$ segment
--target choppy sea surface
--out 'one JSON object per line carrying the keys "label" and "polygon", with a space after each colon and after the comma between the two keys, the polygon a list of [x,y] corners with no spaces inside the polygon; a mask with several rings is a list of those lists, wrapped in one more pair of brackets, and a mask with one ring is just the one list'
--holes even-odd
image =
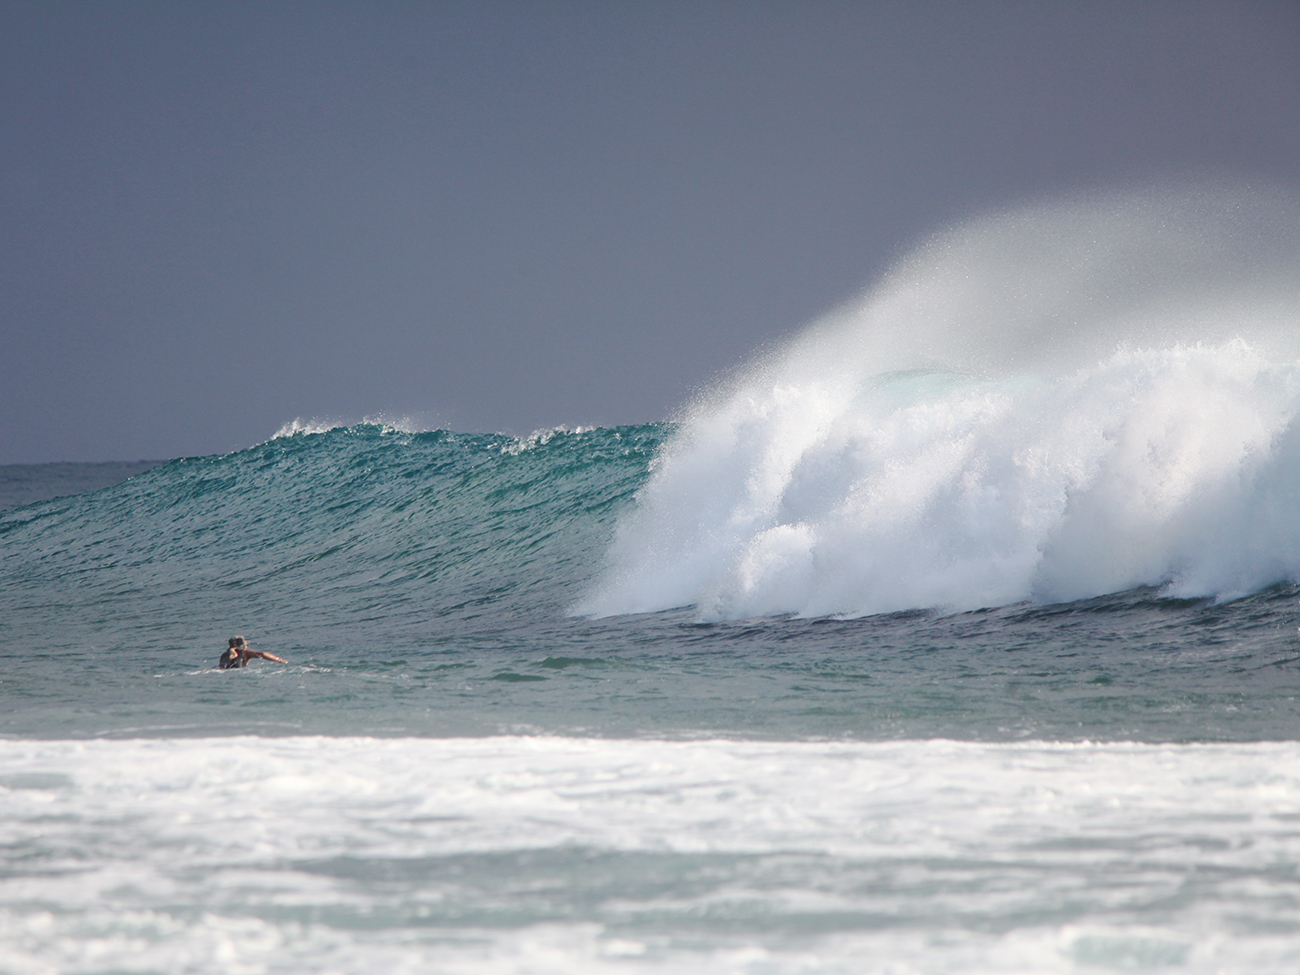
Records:
{"label": "choppy sea surface", "polygon": [[[1098,256],[1094,288],[1040,244],[1084,223],[1088,240],[1153,240],[1106,224],[1094,207],[978,226],[924,251],[853,313],[822,325],[666,424],[544,431],[527,437],[296,422],[247,451],[133,467],[26,467],[0,508],[0,971],[17,973],[230,972],[880,973],[1294,972],[1300,964],[1300,420],[1300,331],[1274,280],[1251,273],[1240,296],[1218,283],[1213,316],[1202,292],[1132,285]],[[903,347],[971,333],[986,318],[989,338],[962,362],[935,363]],[[288,660],[220,672],[215,660],[233,634]],[[880,321],[902,317],[905,340],[880,341]],[[1076,327],[1058,335],[1048,327],[1065,301]],[[1031,283],[997,305],[1006,276]]]}

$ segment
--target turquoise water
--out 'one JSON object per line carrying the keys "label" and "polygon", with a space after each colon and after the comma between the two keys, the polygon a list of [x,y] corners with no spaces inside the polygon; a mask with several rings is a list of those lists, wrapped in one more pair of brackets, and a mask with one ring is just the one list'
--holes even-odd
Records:
{"label": "turquoise water", "polygon": [[[1293,973],[1300,964],[1300,344],[1294,205],[1235,205],[1217,217],[1113,199],[1006,215],[930,241],[867,296],[740,371],[668,423],[503,436],[295,422],[251,449],[140,468],[62,465],[23,469],[0,512],[0,971],[22,973],[864,973]],[[235,633],[289,661],[220,672],[216,658]]]}
{"label": "turquoise water", "polygon": [[[956,614],[925,610],[846,619],[792,616],[706,622],[693,607],[605,619],[571,614],[599,568],[617,516],[646,482],[651,459],[671,428],[660,426],[550,433],[534,441],[363,426],[283,437],[239,454],[172,461],[98,493],[52,500],[0,515],[5,577],[0,629],[8,651],[0,732],[26,737],[201,736],[226,733],[450,736],[525,733],[637,737],[1050,739],[1054,740],[1241,741],[1291,738],[1299,715],[1290,675],[1300,668],[1295,586],[1280,583],[1238,600],[1171,598],[1150,587],[1063,604],[1023,604]],[[213,670],[227,636],[237,632],[291,662],[285,668],[258,664],[238,674]]]}

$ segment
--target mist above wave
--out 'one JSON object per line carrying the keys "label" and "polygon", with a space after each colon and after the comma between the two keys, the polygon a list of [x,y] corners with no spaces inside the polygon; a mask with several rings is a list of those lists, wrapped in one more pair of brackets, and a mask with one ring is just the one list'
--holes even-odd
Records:
{"label": "mist above wave", "polygon": [[605,615],[696,605],[707,619],[784,613],[857,615],[925,607],[952,609],[1079,598],[1144,585],[1164,585],[1172,594],[1229,597],[1300,575],[1300,203],[1286,194],[1202,189],[1106,195],[1052,203],[986,218],[934,237],[907,257],[857,304],[833,313],[690,407],[618,531],[606,571],[576,612]]}

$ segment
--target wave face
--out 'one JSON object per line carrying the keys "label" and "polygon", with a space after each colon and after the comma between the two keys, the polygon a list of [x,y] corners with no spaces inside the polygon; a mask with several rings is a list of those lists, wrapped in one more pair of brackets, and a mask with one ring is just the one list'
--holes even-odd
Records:
{"label": "wave face", "polygon": [[[1276,677],[1294,658],[1296,586],[1279,586],[1227,605],[1166,598],[1148,589],[1050,607],[1010,606],[992,613],[876,615],[847,620],[774,617],[742,624],[700,624],[698,608],[597,620],[571,613],[598,577],[618,523],[639,491],[663,490],[653,465],[681,448],[669,425],[541,433],[529,438],[404,431],[370,423],[287,435],[230,455],[172,460],[101,491],[32,503],[0,514],[0,738],[200,737],[244,734],[451,737],[509,734],[690,738],[915,738],[1191,741],[1248,741],[1292,737],[1297,719],[1292,684]],[[920,373],[884,378],[863,397],[884,405],[910,395],[913,405],[876,408],[878,450],[941,421],[971,428],[952,448],[931,432],[935,455],[951,465],[1014,436],[1034,443],[1010,411],[1018,396],[1102,398],[1095,381],[985,384]],[[1137,355],[1111,367],[1134,385],[1179,363],[1213,390],[1233,379],[1285,415],[1289,372],[1261,367],[1253,352],[1205,361],[1196,352]],[[1026,529],[997,508],[1008,503],[953,474],[948,482],[966,498],[927,501],[967,527],[968,564],[988,566],[988,539],[1007,538],[1004,565],[1032,561]],[[784,503],[810,510],[846,490],[831,474],[858,471],[872,460],[864,446],[806,455]],[[1274,509],[1238,504],[1238,517],[1258,526],[1257,544],[1277,546],[1294,478],[1260,460],[1273,479]],[[225,673],[214,667],[228,636],[239,633],[290,662]],[[1095,572],[1105,572],[1117,542],[1097,535],[1061,536],[1057,545],[1092,555]],[[876,574],[901,603],[935,580],[904,576],[902,559],[924,560],[900,547],[893,577]],[[861,536],[907,528],[869,525],[854,538],[848,518],[836,551],[848,566],[862,565]],[[992,602],[1015,594],[953,569],[945,593],[982,586]],[[1219,428],[1247,428],[1245,421],[1203,393],[1203,411]],[[1239,491],[1229,472],[1249,460],[1218,454],[1223,494]],[[824,577],[789,558],[785,578],[825,583]],[[1162,544],[1157,533],[1122,538],[1136,555]],[[824,601],[848,607],[858,573]],[[800,536],[785,528],[765,537],[792,550]],[[1262,572],[1257,560],[1242,558],[1240,586]],[[1042,482],[1070,465],[1044,456]],[[1028,478],[1017,512],[1048,503],[1029,494]],[[1215,439],[1203,432],[1184,452],[1206,452]],[[718,497],[725,483],[701,484],[696,498]],[[643,525],[654,507],[641,507],[623,527]],[[1137,497],[1131,510],[1140,514],[1156,502]],[[701,548],[700,565],[722,556]],[[1267,425],[1248,435],[1268,443]],[[769,606],[787,605],[773,587]]]}
{"label": "wave face", "polygon": [[30,505],[0,515],[0,604],[16,638],[52,647],[114,645],[122,632],[138,641],[204,639],[228,632],[297,633],[313,646],[380,642],[429,631],[429,620],[468,628],[491,613],[528,620],[537,615],[559,615],[589,578],[609,535],[613,514],[644,481],[650,458],[665,437],[663,426],[539,433],[522,440],[506,436],[404,431],[377,423],[279,435],[265,444],[229,455],[173,460],[107,490]]}
{"label": "wave face", "polygon": [[1201,191],[1104,197],[1040,207],[979,221],[936,238],[908,257],[857,306],[835,313],[688,410],[615,538],[606,575],[576,609],[596,617],[695,605],[706,619],[731,619],[780,614],[857,616],[917,608],[964,610],[1027,601],[1056,602],[1154,585],[1175,596],[1235,597],[1300,575],[1300,208],[1291,197]]}

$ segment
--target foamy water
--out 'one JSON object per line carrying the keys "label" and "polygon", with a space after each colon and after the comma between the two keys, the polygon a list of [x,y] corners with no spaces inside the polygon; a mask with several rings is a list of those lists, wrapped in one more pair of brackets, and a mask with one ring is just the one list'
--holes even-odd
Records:
{"label": "foamy water", "polygon": [[704,618],[740,618],[784,613],[860,615],[925,607],[965,610],[1029,600],[1054,603],[1142,586],[1163,586],[1171,595],[1231,598],[1298,576],[1300,528],[1291,487],[1300,475],[1300,278],[1295,202],[1217,197],[1192,205],[1156,196],[1047,207],[982,221],[941,237],[908,258],[861,303],[818,324],[690,410],[619,531],[604,580],[575,610],[604,616],[696,605]]}
{"label": "foamy water", "polygon": [[1300,961],[1291,931],[1296,923],[1300,749],[1294,744],[1177,747],[1122,745],[606,741],[511,737],[482,739],[320,739],[5,743],[0,746],[8,874],[0,884],[0,967],[7,971],[441,971],[539,972],[688,971],[740,972],[1077,971],[1079,966],[1200,972],[1283,972]]}

